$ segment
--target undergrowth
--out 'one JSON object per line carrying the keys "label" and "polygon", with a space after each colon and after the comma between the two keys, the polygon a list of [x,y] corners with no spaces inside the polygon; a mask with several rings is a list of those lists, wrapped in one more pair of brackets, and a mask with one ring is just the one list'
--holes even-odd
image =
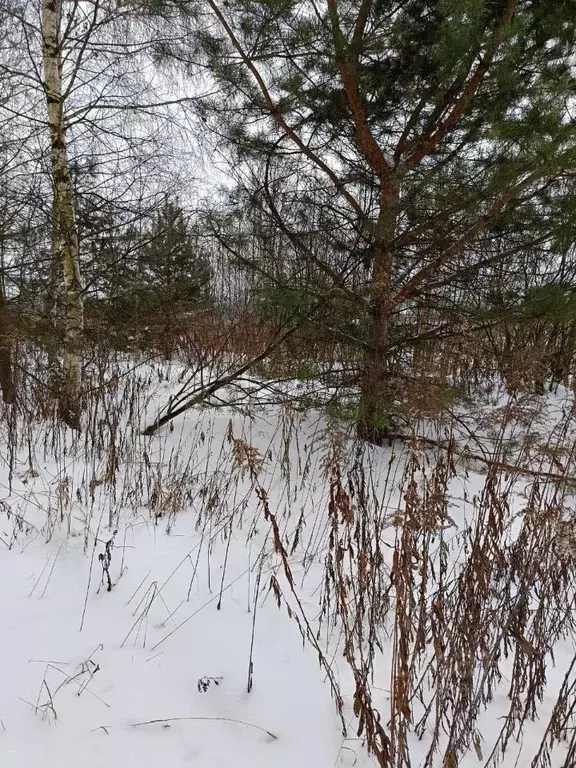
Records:
{"label": "undergrowth", "polygon": [[[136,524],[155,526],[170,534],[184,524],[198,531],[198,544],[174,570],[191,568],[187,601],[201,565],[208,568],[215,609],[225,610],[228,551],[249,541],[257,555],[249,560],[253,641],[262,601],[270,594],[316,655],[341,722],[344,739],[354,730],[380,766],[413,766],[413,744],[424,744],[424,766],[454,768],[472,751],[486,768],[517,749],[532,721],[540,717],[559,643],[576,637],[576,572],[574,422],[569,396],[564,409],[545,415],[543,402],[530,395],[502,396],[498,404],[419,422],[418,434],[385,450],[356,444],[345,421],[333,415],[248,400],[234,410],[223,394],[219,407],[198,408],[157,436],[144,436],[143,430],[168,398],[175,398],[194,378],[187,365],[124,357],[96,349],[87,369],[83,432],[80,437],[57,422],[43,357],[31,355],[18,379],[18,404],[4,408],[1,457],[6,483],[0,494],[4,547],[14,548],[34,537],[81,537],[91,566],[83,622],[91,589],[113,591],[125,568],[127,531]],[[576,764],[576,654],[568,660],[539,747],[521,763],[536,768],[550,766],[552,751],[561,743],[567,766]],[[128,601],[135,622],[123,643],[146,644],[150,608],[163,600],[164,584],[145,580]],[[51,683],[48,667],[35,708],[40,715],[57,718],[57,691],[73,682],[85,687],[98,669],[90,659],[78,672]],[[482,730],[485,714],[496,701],[499,707],[498,732]],[[251,691],[257,671],[254,641],[247,664],[247,691]],[[211,544],[224,541],[224,561],[214,565]],[[215,676],[199,679],[199,690],[219,682]],[[168,632],[152,650],[184,625],[185,619]],[[44,591],[55,559],[41,576]]]}

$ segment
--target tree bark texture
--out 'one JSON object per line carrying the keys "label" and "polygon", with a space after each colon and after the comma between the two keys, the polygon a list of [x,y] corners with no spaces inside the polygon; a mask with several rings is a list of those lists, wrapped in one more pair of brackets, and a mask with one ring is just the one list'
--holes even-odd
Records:
{"label": "tree bark texture", "polygon": [[391,386],[389,360],[390,329],[395,308],[392,293],[392,276],[394,265],[394,255],[391,244],[395,233],[399,192],[398,182],[391,179],[381,190],[379,215],[376,227],[370,288],[370,326],[361,378],[359,409],[357,430],[359,438],[380,445],[385,441],[390,433],[395,430],[391,410],[394,400]]}
{"label": "tree bark texture", "polygon": [[79,259],[79,246],[76,222],[75,199],[70,174],[64,117],[64,101],[62,83],[62,49],[60,35],[62,12],[62,0],[42,0],[42,29],[44,84],[47,106],[51,153],[51,165],[54,193],[54,251],[59,254],[65,293],[65,332],[63,373],[59,391],[59,409],[61,418],[73,428],[78,429],[80,424],[81,402],[81,355],[84,326],[84,312]]}

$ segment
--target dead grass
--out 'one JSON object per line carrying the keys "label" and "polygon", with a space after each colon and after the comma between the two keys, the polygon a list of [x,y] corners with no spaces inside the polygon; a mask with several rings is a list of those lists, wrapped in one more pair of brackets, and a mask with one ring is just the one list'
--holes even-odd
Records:
{"label": "dead grass", "polygon": [[[387,452],[355,444],[343,424],[327,421],[324,428],[302,443],[301,430],[306,416],[291,409],[277,409],[269,446],[253,445],[249,428],[257,414],[247,414],[241,434],[232,423],[222,433],[213,428],[217,411],[205,410],[187,436],[174,425],[171,442],[143,437],[142,428],[150,397],[165,398],[169,372],[165,363],[139,361],[96,348],[88,365],[83,438],[74,440],[56,418],[50,394],[48,365],[41,354],[29,354],[19,380],[19,406],[5,409],[2,454],[11,478],[18,477],[30,492],[5,488],[4,514],[14,527],[6,547],[31,535],[50,537],[59,529],[83,534],[86,550],[97,554],[118,527],[140,519],[173,530],[182,515],[192,515],[200,540],[184,562],[193,564],[190,589],[202,556],[211,572],[210,543],[217,538],[226,541],[226,558],[214,581],[213,602],[222,608],[227,587],[227,555],[235,530],[261,542],[257,562],[249,565],[258,574],[255,604],[266,587],[315,652],[346,734],[350,723],[381,766],[409,767],[415,739],[425,745],[425,766],[457,767],[471,751],[485,767],[494,766],[518,744],[534,719],[540,717],[558,642],[576,636],[576,540],[574,534],[574,420],[570,410],[542,434],[538,399],[517,397],[479,423],[486,436],[483,476],[475,475],[476,488],[471,492],[460,459],[461,425],[442,414],[443,448],[413,441]],[[565,765],[576,764],[576,655],[569,663],[538,748],[523,764],[545,768],[558,742],[567,752]],[[125,642],[146,643],[146,627],[151,607],[163,599],[164,584],[144,583],[134,605],[134,624]],[[496,699],[507,703],[496,734],[482,732],[481,718]],[[35,710],[56,717],[55,687],[47,681]],[[334,659],[337,652],[349,670],[353,689],[341,689]],[[316,579],[318,605],[309,607],[305,579]],[[57,468],[49,483],[39,471],[40,461],[49,461]],[[122,574],[117,539],[108,548]],[[420,416],[438,416],[437,407],[426,412],[414,405]],[[253,677],[252,655],[249,661],[249,688]],[[93,672],[87,668],[81,673],[87,681]]]}

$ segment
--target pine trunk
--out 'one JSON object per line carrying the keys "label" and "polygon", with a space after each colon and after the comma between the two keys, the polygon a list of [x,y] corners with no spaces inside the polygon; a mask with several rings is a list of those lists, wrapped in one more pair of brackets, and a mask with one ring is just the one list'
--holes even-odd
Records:
{"label": "pine trunk", "polygon": [[390,330],[394,308],[392,297],[392,272],[394,264],[394,254],[392,248],[392,240],[395,233],[398,197],[398,186],[393,182],[382,190],[380,212],[376,228],[370,288],[370,324],[360,386],[360,397],[357,430],[358,438],[381,446],[389,437],[394,428],[392,416],[393,396],[389,362]]}
{"label": "pine trunk", "polygon": [[54,191],[54,251],[60,253],[65,295],[65,336],[63,374],[59,392],[59,407],[61,419],[77,430],[80,424],[81,402],[81,353],[84,328],[84,315],[79,262],[79,249],[75,210],[75,201],[70,175],[64,121],[62,82],[62,51],[60,41],[60,31],[62,8],[62,0],[43,0],[42,7],[43,55],[44,78],[51,146],[51,163]]}
{"label": "pine trunk", "polygon": [[16,388],[14,379],[12,354],[13,350],[13,342],[12,327],[3,287],[0,283],[0,388],[2,392],[3,400],[6,405],[12,405],[16,399]]}

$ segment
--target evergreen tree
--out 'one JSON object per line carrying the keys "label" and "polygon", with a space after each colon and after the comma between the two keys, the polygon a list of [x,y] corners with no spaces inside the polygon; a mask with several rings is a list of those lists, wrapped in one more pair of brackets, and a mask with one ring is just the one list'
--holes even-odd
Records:
{"label": "evergreen tree", "polygon": [[[326,211],[324,225],[335,251],[345,249],[348,269],[332,271],[333,286],[346,292],[362,267],[369,267],[357,301],[367,315],[357,432],[365,439],[380,443],[393,427],[390,418],[396,396],[391,365],[394,328],[403,314],[418,303],[447,296],[447,289],[475,279],[524,250],[546,243],[548,258],[553,258],[558,237],[565,237],[574,219],[574,198],[570,186],[576,165],[576,124],[571,113],[575,86],[573,59],[576,36],[576,3],[572,0],[416,0],[385,4],[379,0],[327,0],[326,5],[293,0],[206,0],[212,20],[176,51],[181,61],[189,51],[196,62],[200,51],[219,86],[217,97],[200,102],[201,116],[232,149],[237,168],[250,169],[251,200],[274,220],[304,258],[323,258],[306,246],[296,221],[308,221],[311,198]],[[282,193],[290,204],[276,205]]]}
{"label": "evergreen tree", "polygon": [[118,228],[92,242],[93,256],[89,271],[92,295],[107,306],[110,319],[115,325],[132,327],[156,321],[164,324],[181,320],[184,313],[190,312],[209,303],[210,264],[200,248],[199,242],[180,205],[176,201],[166,200],[149,224],[136,229],[133,225]]}

